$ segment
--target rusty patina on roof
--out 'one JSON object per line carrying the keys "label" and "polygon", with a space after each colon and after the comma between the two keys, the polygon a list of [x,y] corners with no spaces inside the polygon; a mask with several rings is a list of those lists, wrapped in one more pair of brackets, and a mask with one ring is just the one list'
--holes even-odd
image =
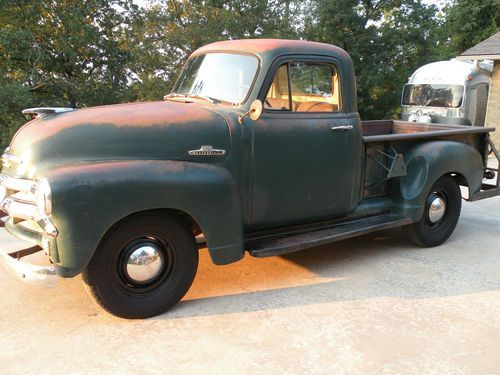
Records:
{"label": "rusty patina on roof", "polygon": [[481,59],[487,59],[500,60],[500,31],[492,36],[469,49],[459,55],[458,58],[463,57]]}
{"label": "rusty patina on roof", "polygon": [[345,58],[349,58],[348,54],[342,49],[338,47],[324,43],[308,41],[298,40],[270,39],[241,39],[239,40],[231,40],[212,43],[204,46],[195,51],[192,55],[193,56],[210,52],[220,51],[231,52],[245,52],[255,54],[262,57],[275,57],[288,54],[338,55]]}

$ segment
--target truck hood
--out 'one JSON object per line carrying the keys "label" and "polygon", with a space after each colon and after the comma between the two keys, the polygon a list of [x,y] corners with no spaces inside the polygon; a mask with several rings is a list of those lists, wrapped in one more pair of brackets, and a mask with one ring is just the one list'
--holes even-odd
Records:
{"label": "truck hood", "polygon": [[[22,161],[4,169],[10,174],[33,179],[43,171],[59,166],[75,163],[117,160],[180,160],[202,162],[222,162],[229,152],[230,142],[228,124],[221,115],[198,103],[169,102],[165,101],[115,105],[87,108],[57,115],[48,115],[40,117],[24,125],[17,133],[13,139],[8,152]],[[188,151],[200,149],[202,146],[211,146],[215,149],[226,151],[223,155],[190,155]]]}

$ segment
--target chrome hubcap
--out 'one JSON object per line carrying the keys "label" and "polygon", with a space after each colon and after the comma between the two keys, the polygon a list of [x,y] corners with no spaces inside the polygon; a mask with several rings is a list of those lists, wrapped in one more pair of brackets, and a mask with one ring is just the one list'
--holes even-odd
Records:
{"label": "chrome hubcap", "polygon": [[155,279],[161,272],[165,262],[164,257],[160,249],[152,243],[139,247],[132,252],[131,253],[126,261],[126,265],[125,269],[128,277],[132,281],[139,284],[149,283]]}
{"label": "chrome hubcap", "polygon": [[445,216],[446,206],[445,201],[440,197],[439,196],[435,196],[432,200],[430,204],[429,209],[428,216],[431,223],[436,223],[443,218],[444,214]]}

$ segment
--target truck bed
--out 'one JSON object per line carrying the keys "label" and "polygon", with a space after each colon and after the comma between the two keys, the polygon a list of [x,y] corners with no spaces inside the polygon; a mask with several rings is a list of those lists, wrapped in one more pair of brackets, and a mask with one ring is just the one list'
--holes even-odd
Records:
{"label": "truck bed", "polygon": [[[442,140],[452,140],[468,144],[477,150],[483,158],[485,173],[493,177],[483,183],[480,192],[476,192],[469,200],[479,200],[500,194],[500,178],[499,173],[500,155],[488,135],[495,128],[439,124],[423,124],[405,121],[385,120],[377,120],[373,121],[362,121],[363,139],[365,146],[365,169],[364,198],[370,198],[387,195],[387,179],[404,175],[405,171],[404,161],[401,155],[405,149],[430,138],[434,138]],[[496,159],[496,166],[487,166],[488,148],[493,153]]]}
{"label": "truck bed", "polygon": [[427,138],[449,136],[464,134],[469,134],[486,133],[494,131],[493,128],[453,125],[435,124],[423,124],[405,121],[387,120],[375,120],[373,121],[362,121],[363,135],[363,139],[365,143],[375,142],[398,141]]}

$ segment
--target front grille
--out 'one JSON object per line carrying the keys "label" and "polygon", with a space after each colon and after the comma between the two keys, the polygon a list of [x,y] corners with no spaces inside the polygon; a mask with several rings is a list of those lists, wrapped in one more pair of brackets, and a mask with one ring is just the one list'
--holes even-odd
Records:
{"label": "front grille", "polygon": [[4,225],[10,233],[20,238],[37,244],[43,248],[52,261],[59,262],[59,257],[57,251],[57,245],[55,241],[58,234],[56,227],[54,226],[45,212],[40,212],[37,203],[37,191],[39,187],[37,182],[32,180],[16,178],[4,174],[0,174],[0,213],[4,212],[8,214],[8,218]]}
{"label": "front grille", "polygon": [[3,196],[0,195],[0,209],[8,214],[15,223],[25,220],[31,220],[36,221],[40,220],[40,215],[37,208],[35,194],[37,186],[36,182],[32,180],[15,178],[2,174],[0,176],[0,184]]}

